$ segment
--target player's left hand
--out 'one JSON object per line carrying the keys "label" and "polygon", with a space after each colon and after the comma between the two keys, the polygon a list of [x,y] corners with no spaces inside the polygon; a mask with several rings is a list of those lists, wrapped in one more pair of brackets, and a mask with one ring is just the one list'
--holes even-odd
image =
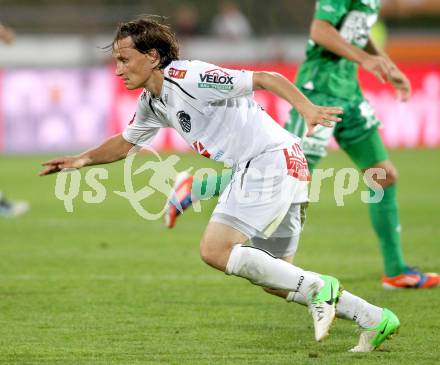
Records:
{"label": "player's left hand", "polygon": [[395,89],[398,100],[404,101],[404,102],[408,101],[411,95],[411,86],[410,82],[406,76],[395,66],[389,73],[389,80]]}
{"label": "player's left hand", "polygon": [[343,113],[343,109],[340,107],[327,107],[323,106],[311,105],[313,106],[303,113],[303,116],[308,128],[307,136],[313,135],[314,130],[317,125],[321,125],[327,127],[333,127],[334,124],[331,122],[340,122],[342,118],[338,117]]}
{"label": "player's left hand", "polygon": [[86,165],[86,160],[80,156],[62,156],[64,157],[59,157],[42,163],[43,170],[39,172],[38,176],[43,176],[59,172],[65,169],[78,169]]}

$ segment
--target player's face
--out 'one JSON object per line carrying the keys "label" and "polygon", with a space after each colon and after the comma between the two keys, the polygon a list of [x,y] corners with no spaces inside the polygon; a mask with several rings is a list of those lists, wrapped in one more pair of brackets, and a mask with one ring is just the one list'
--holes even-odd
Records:
{"label": "player's face", "polygon": [[126,38],[116,41],[113,46],[113,57],[116,61],[116,75],[121,77],[127,89],[131,90],[139,88],[144,88],[152,73],[154,66],[154,61],[149,54],[144,54],[135,49],[131,37],[126,37]]}

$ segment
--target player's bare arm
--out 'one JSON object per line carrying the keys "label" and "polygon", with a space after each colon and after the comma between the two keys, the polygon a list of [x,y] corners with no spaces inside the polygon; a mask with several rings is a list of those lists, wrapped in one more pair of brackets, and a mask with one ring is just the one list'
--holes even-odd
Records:
{"label": "player's bare arm", "polygon": [[134,145],[126,141],[122,136],[122,134],[118,134],[111,137],[99,146],[76,156],[65,156],[56,158],[42,163],[44,169],[38,174],[42,176],[58,172],[66,168],[73,168],[78,169],[86,166],[110,163],[125,158],[130,150]]}
{"label": "player's bare arm", "polygon": [[379,54],[369,53],[367,49],[362,49],[355,46],[345,40],[334,26],[328,22],[316,19],[312,21],[310,37],[313,41],[328,50],[337,55],[359,64],[363,68],[374,75],[377,79],[383,83],[390,80],[392,72],[395,66],[389,59],[389,58]]}
{"label": "player's bare arm", "polygon": [[1,24],[0,25],[0,40],[7,44],[12,44],[14,41],[15,37],[15,33],[13,29],[8,27]]}
{"label": "player's bare arm", "polygon": [[370,37],[366,46],[365,51],[370,54],[380,56],[388,60],[388,61],[392,66],[389,76],[389,80],[393,86],[396,92],[397,98],[402,101],[408,101],[411,95],[411,86],[410,82],[403,72],[401,71],[391,59],[383,50],[376,46],[373,40]]}
{"label": "player's bare arm", "polygon": [[338,115],[342,114],[342,109],[338,107],[327,107],[314,105],[297,87],[281,74],[273,72],[260,71],[260,72],[253,72],[253,90],[267,90],[289,102],[292,106],[296,108],[306,121],[309,133],[312,133],[315,126],[320,125],[331,127],[333,122],[338,122],[342,119]]}

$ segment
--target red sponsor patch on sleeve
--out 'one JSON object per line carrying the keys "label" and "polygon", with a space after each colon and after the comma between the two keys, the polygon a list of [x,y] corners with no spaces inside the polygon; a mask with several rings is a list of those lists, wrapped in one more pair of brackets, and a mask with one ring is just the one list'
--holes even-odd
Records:
{"label": "red sponsor patch on sleeve", "polygon": [[187,71],[188,70],[181,70],[174,68],[170,68],[168,71],[168,75],[173,78],[180,79],[184,79],[186,75]]}

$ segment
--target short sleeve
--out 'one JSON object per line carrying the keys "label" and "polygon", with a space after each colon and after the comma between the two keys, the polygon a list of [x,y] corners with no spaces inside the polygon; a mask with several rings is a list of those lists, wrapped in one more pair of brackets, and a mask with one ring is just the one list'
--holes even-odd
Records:
{"label": "short sleeve", "polygon": [[216,65],[198,61],[191,61],[186,77],[182,81],[183,88],[189,90],[195,97],[201,101],[208,102],[233,98],[248,95],[253,93],[253,71],[227,69]]}
{"label": "short sleeve", "polygon": [[319,0],[316,4],[315,14],[314,15],[314,19],[326,21],[330,23],[335,26],[340,23],[343,17],[345,16],[349,9],[351,1],[349,0]]}
{"label": "short sleeve", "polygon": [[147,108],[147,106],[144,100],[146,98],[145,92],[140,95],[137,104],[136,112],[133,117],[133,118],[122,133],[123,138],[127,141],[135,145],[149,145],[162,126],[161,124]]}

